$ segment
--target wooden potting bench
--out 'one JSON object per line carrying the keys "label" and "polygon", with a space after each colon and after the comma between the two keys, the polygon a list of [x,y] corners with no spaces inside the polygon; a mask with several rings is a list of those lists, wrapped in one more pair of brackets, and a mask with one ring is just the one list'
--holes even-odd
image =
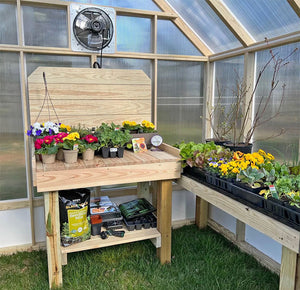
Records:
{"label": "wooden potting bench", "polygon": [[[237,222],[246,224],[266,235],[270,237],[282,245],[282,254],[280,276],[280,290],[296,290],[300,289],[300,259],[299,255],[300,249],[300,232],[290,227],[231,198],[222,194],[215,190],[186,176],[183,176],[177,180],[177,183],[187,190],[194,193],[196,196],[196,223],[200,229],[208,226],[208,205],[211,204],[236,218]],[[243,239],[243,237],[236,236],[237,239]]]}
{"label": "wooden potting bench", "polygon": [[[49,282],[49,287],[62,285],[62,265],[67,263],[67,254],[74,252],[149,239],[153,240],[157,248],[157,254],[162,264],[171,262],[171,216],[172,194],[172,180],[180,177],[181,167],[180,159],[177,150],[163,143],[160,147],[161,151],[148,151],[144,153],[134,153],[126,150],[123,158],[104,159],[96,156],[93,161],[78,160],[76,164],[66,164],[60,160],[53,164],[44,164],[33,161],[33,167],[34,183],[37,187],[37,192],[44,192],[44,198]],[[43,103],[44,95],[44,84],[42,74],[46,73],[47,84],[51,99],[61,121],[66,124],[73,125],[83,124],[90,127],[113,121],[119,123],[123,120],[132,120],[140,122],[144,119],[151,120],[151,81],[142,71],[130,70],[114,70],[40,67],[33,72],[28,79],[31,117],[31,122],[34,122]],[[98,236],[84,242],[61,248],[60,239],[59,207],[58,196],[59,190],[131,183],[139,183],[144,184],[151,181],[156,189],[157,228],[130,232],[126,231],[124,238],[113,237],[103,240]],[[47,111],[44,111],[39,119],[47,118]]]}

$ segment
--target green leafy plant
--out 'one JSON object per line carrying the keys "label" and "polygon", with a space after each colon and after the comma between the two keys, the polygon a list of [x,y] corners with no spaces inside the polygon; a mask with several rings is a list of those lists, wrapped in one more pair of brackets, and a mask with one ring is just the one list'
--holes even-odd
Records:
{"label": "green leafy plant", "polygon": [[124,147],[126,143],[127,143],[130,141],[131,137],[129,130],[113,130],[111,134],[111,143],[113,147]]}
{"label": "green leafy plant", "polygon": [[241,182],[248,184],[250,187],[255,188],[261,187],[261,186],[263,182],[262,180],[265,175],[264,174],[260,169],[252,168],[254,167],[249,166],[246,170],[242,170],[240,173],[240,176]]}

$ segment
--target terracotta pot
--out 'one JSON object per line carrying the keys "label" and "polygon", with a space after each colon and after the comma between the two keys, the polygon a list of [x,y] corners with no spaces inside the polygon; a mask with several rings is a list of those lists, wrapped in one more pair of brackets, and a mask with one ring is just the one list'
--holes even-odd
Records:
{"label": "terracotta pot", "polygon": [[45,164],[50,164],[55,163],[56,154],[42,154],[42,162]]}
{"label": "terracotta pot", "polygon": [[64,161],[64,155],[63,150],[64,149],[60,148],[57,153],[56,155],[56,159],[60,161]]}
{"label": "terracotta pot", "polygon": [[77,162],[78,154],[78,150],[63,150],[64,154],[64,162],[70,164],[75,163]]}
{"label": "terracotta pot", "polygon": [[87,149],[86,151],[82,152],[82,156],[83,160],[88,161],[90,161],[94,159],[95,151],[91,149]]}

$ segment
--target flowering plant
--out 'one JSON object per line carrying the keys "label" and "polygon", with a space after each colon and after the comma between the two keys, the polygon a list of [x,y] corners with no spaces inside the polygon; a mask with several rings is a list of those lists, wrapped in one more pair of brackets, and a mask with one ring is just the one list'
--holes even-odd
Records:
{"label": "flowering plant", "polygon": [[38,137],[36,138],[50,135],[55,135],[59,133],[60,132],[64,132],[66,133],[71,131],[71,127],[63,124],[61,123],[54,123],[50,121],[43,123],[39,123],[37,122],[30,126],[30,129],[26,131],[27,136]]}
{"label": "flowering plant", "polygon": [[141,124],[142,126],[142,131],[145,133],[150,133],[155,132],[155,125],[152,123],[148,121],[144,120],[143,120]]}
{"label": "flowering plant", "polygon": [[90,134],[89,134],[84,137],[80,139],[79,146],[80,152],[84,152],[88,149],[97,150],[99,147],[100,146],[99,141],[97,137]]}
{"label": "flowering plant", "polygon": [[61,124],[54,123],[49,121],[41,124],[37,122],[32,125],[31,125],[29,130],[27,130],[27,136],[39,137],[40,136],[54,135],[58,133],[59,133],[60,125]]}
{"label": "flowering plant", "polygon": [[40,138],[36,139],[34,144],[35,148],[35,154],[56,154],[58,150],[57,141],[55,140],[57,140],[55,135],[51,135],[49,136],[45,136],[42,138]]}
{"label": "flowering plant", "polygon": [[63,141],[63,149],[69,150],[73,150],[77,149],[79,144],[78,140],[80,139],[80,136],[78,132],[72,132],[62,139]]}
{"label": "flowering plant", "polygon": [[122,122],[122,127],[126,130],[133,131],[137,131],[135,130],[139,131],[141,129],[141,125],[136,123],[135,121],[130,121],[126,120]]}

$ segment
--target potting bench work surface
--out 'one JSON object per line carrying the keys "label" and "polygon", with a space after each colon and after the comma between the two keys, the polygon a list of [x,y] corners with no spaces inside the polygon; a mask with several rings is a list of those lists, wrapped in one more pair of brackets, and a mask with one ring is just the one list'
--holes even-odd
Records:
{"label": "potting bench work surface", "polygon": [[[282,245],[282,254],[280,276],[280,290],[291,290],[300,289],[300,259],[299,255],[300,249],[300,232],[264,214],[221,193],[213,188],[209,185],[198,182],[186,176],[182,176],[177,182],[182,187],[196,195],[196,223],[200,229],[207,226],[208,222],[208,205],[211,204],[236,218],[237,222],[240,226],[246,224],[250,226],[273,239]],[[244,239],[245,229],[243,226],[243,233],[236,233],[236,238],[240,240]]]}
{"label": "potting bench work surface", "polygon": [[[40,162],[36,162],[36,172],[35,181],[38,192],[44,192],[44,197],[46,228],[47,235],[46,240],[47,247],[48,265],[49,287],[62,285],[62,265],[67,264],[67,254],[73,252],[98,248],[148,239],[152,240],[157,248],[157,254],[162,264],[171,262],[171,216],[172,194],[172,180],[180,177],[181,167],[180,160],[170,145],[162,144],[160,148],[164,151],[149,151],[142,153],[134,153],[126,150],[123,158],[111,158],[105,159],[96,156],[93,161],[84,161],[80,160],[76,163],[72,164],[66,164],[61,161],[57,161],[53,164],[43,164]],[[136,182],[140,183],[149,181],[156,182],[157,197],[157,228],[148,229],[130,232],[126,230],[124,238],[110,237],[106,240],[102,240],[99,236],[93,237],[89,240],[65,248],[60,245],[60,233],[59,210],[58,190],[128,183]]]}

